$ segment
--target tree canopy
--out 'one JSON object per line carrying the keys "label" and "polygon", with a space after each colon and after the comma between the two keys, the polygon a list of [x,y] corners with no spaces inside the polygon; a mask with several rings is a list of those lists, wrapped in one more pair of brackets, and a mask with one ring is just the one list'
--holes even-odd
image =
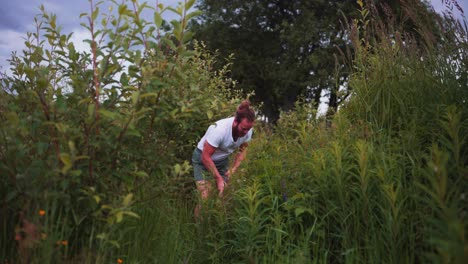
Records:
{"label": "tree canopy", "polygon": [[[362,18],[357,1],[351,0],[328,1],[322,0],[308,1],[300,0],[202,0],[197,7],[203,11],[202,19],[195,24],[196,38],[206,42],[208,48],[219,52],[223,58],[234,54],[234,62],[232,68],[232,78],[238,81],[238,87],[247,92],[256,92],[253,101],[262,104],[261,112],[274,123],[279,117],[281,110],[290,110],[299,97],[303,97],[318,106],[323,95],[328,97],[329,110],[336,110],[340,102],[346,95],[339,96],[338,90],[347,86],[348,67],[340,50],[345,51],[350,44],[349,33],[346,25],[353,19]],[[429,12],[427,5],[418,0],[402,2],[397,0],[384,2],[376,0],[372,12],[382,13],[382,19],[396,19],[408,30],[416,30],[411,18],[402,14],[406,6],[417,3],[423,15],[414,14],[421,18]]]}
{"label": "tree canopy", "polygon": [[335,85],[334,77],[332,73],[337,65],[334,55],[338,53],[337,47],[343,47],[347,42],[344,27],[339,21],[345,14],[352,15],[357,9],[356,2],[351,0],[339,1],[321,1],[279,0],[275,1],[259,0],[255,1],[233,0],[224,0],[220,1],[204,0],[198,6],[203,12],[203,20],[196,28],[198,38],[206,42],[208,47],[219,51],[223,57],[234,53],[234,62],[232,70],[233,79],[237,79],[242,90],[255,92],[254,101],[263,103],[262,113],[274,122],[279,118],[280,110],[290,110],[299,96],[303,95],[315,102],[319,102],[322,91]]}

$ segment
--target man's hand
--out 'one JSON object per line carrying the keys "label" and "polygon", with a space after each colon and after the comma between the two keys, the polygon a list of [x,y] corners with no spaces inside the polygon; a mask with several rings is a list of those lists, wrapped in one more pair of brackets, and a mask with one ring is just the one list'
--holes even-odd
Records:
{"label": "man's hand", "polygon": [[241,163],[245,158],[247,150],[246,149],[248,145],[248,143],[243,143],[239,148],[239,152],[236,154],[233,166],[225,173],[226,177],[230,180],[230,177],[236,172],[239,167]]}
{"label": "man's hand", "polygon": [[219,193],[221,196],[224,190],[225,184],[223,177],[219,174],[219,173],[211,157],[215,151],[217,149],[216,148],[212,146],[207,142],[204,143],[204,148],[202,152],[202,162],[204,165],[210,172],[214,177],[215,178],[217,187],[219,191]]}
{"label": "man's hand", "polygon": [[217,187],[219,191],[219,195],[222,196],[225,186],[225,183],[223,178],[221,177],[217,177],[219,178],[216,178]]}
{"label": "man's hand", "polygon": [[231,179],[229,178],[234,174],[235,170],[233,169],[229,169],[225,174],[225,177],[226,175],[227,179]]}

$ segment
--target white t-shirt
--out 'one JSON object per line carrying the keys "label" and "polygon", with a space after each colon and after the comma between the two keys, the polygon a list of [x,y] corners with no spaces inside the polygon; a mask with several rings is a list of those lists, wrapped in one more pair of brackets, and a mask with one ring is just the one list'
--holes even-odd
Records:
{"label": "white t-shirt", "polygon": [[202,138],[197,145],[198,149],[203,150],[204,143],[207,141],[213,147],[217,148],[212,156],[212,160],[221,160],[225,158],[235,151],[242,144],[251,140],[253,129],[250,129],[248,133],[244,136],[237,139],[237,141],[234,141],[232,135],[232,127],[234,120],[234,116],[229,118],[221,119],[214,124],[210,126],[205,134]]}

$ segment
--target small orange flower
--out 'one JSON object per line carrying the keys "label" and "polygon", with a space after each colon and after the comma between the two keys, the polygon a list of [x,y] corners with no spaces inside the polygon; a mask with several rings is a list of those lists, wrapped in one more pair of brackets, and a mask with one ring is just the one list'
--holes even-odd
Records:
{"label": "small orange flower", "polygon": [[120,264],[124,263],[123,262],[123,260],[119,258],[118,260],[117,258],[117,263]]}
{"label": "small orange flower", "polygon": [[61,246],[59,245],[67,246],[68,245],[68,241],[66,240],[58,240],[57,242],[56,240],[56,245]]}
{"label": "small orange flower", "polygon": [[39,210],[39,214],[40,216],[44,216],[46,214],[45,210]]}

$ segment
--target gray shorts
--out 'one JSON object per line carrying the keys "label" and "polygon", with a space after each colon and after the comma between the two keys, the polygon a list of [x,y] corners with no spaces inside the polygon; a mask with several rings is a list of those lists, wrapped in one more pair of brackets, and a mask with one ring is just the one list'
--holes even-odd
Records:
{"label": "gray shorts", "polygon": [[[208,180],[213,180],[214,178],[212,174],[207,170],[201,160],[202,152],[200,149],[196,148],[195,149],[192,156],[192,164],[194,171],[194,175],[195,181]],[[218,161],[214,160],[214,163],[217,169],[223,178],[225,182],[227,182],[227,178],[225,175],[226,171],[227,173],[229,162],[229,158],[223,159]]]}

